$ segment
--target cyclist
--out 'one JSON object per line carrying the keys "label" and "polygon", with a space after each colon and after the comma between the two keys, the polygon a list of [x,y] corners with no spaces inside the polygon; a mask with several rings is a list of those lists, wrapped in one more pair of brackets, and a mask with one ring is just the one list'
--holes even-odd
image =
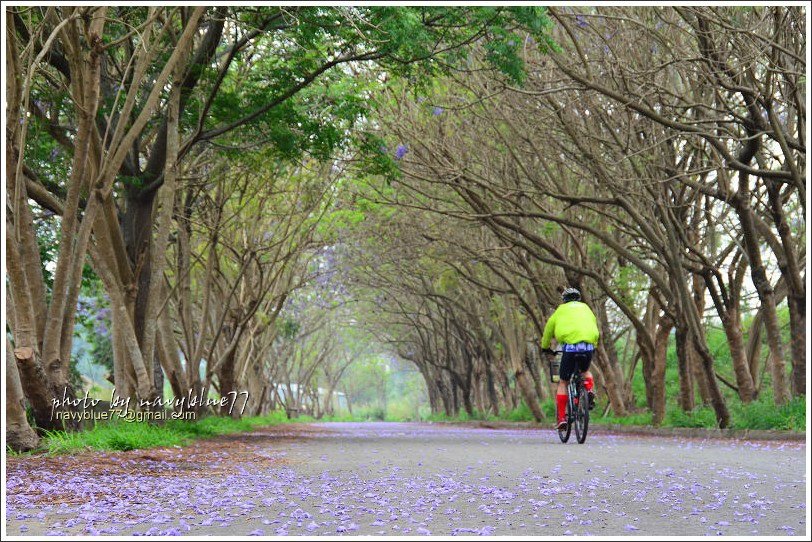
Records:
{"label": "cyclist", "polygon": [[574,288],[566,288],[562,294],[563,301],[547,321],[545,327],[541,343],[542,351],[549,354],[555,354],[550,348],[552,337],[561,346],[562,354],[560,369],[560,378],[557,391],[557,429],[566,429],[567,385],[576,368],[584,375],[584,385],[589,395],[589,409],[594,408],[594,381],[589,369],[592,357],[599,338],[599,331],[596,318],[589,306],[580,301],[581,297],[580,291]]}

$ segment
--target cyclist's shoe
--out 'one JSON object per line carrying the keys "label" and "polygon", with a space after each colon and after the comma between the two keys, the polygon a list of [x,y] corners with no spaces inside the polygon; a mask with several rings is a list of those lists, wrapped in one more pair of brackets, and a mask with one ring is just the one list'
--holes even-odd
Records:
{"label": "cyclist's shoe", "polygon": [[588,406],[589,410],[593,410],[595,406],[595,396],[594,392],[590,391],[588,393],[589,404]]}
{"label": "cyclist's shoe", "polygon": [[565,420],[559,420],[557,423],[555,428],[560,431],[566,430],[567,425],[567,421]]}

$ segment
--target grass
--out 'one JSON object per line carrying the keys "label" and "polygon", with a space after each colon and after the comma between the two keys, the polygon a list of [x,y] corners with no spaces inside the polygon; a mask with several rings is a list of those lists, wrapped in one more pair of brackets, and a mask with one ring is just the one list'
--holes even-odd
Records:
{"label": "grass", "polygon": [[[732,429],[804,431],[806,427],[805,400],[800,396],[782,407],[775,408],[771,399],[763,399],[748,405],[736,404],[729,405]],[[672,406],[660,427],[669,428],[717,428],[714,411],[708,407],[700,407],[690,412],[684,412],[676,406]],[[455,417],[444,414],[432,414],[424,417],[423,421],[441,422],[490,421],[532,422],[534,419],[529,408],[523,403],[516,409],[496,415],[475,413],[471,416],[464,412]],[[623,417],[608,415],[604,417],[598,414],[602,410],[599,403],[589,419],[594,425],[652,426],[652,412],[633,413]],[[551,421],[554,417],[551,400],[542,403],[542,409]]]}
{"label": "grass", "polygon": [[[747,405],[732,402],[728,403],[731,419],[730,428],[742,430],[783,430],[800,432],[806,430],[806,404],[803,397],[799,397],[780,407],[773,405],[772,397],[768,395]],[[715,413],[710,407],[701,406],[690,412],[685,412],[675,405],[671,405],[671,408],[666,410],[666,417],[660,427],[689,428],[717,428]],[[616,424],[634,426],[651,426],[652,415],[649,411],[622,417],[607,416],[603,418],[595,417],[591,421],[598,424]]]}
{"label": "grass", "polygon": [[[530,422],[535,420],[530,409],[523,400],[519,406],[511,410],[507,410],[503,411],[498,414],[484,413],[474,410],[473,414],[462,411],[456,416],[449,416],[445,414],[428,414],[420,417],[420,421],[440,422],[447,421],[499,421]],[[549,417],[554,416],[554,404],[552,400],[548,400],[540,404],[542,411]]]}
{"label": "grass", "polygon": [[609,416],[603,417],[592,415],[590,418],[590,423],[601,425],[606,424],[613,424],[633,426],[652,426],[652,415],[649,411],[643,413],[634,414],[624,417],[619,417]]}
{"label": "grass", "polygon": [[206,416],[196,421],[178,420],[168,420],[162,424],[155,424],[144,421],[112,421],[100,423],[89,429],[75,432],[57,431],[47,432],[38,449],[31,452],[17,453],[7,447],[7,453],[12,456],[29,455],[33,453],[62,454],[72,454],[89,450],[110,451],[124,451],[162,447],[187,445],[196,440],[227,434],[251,431],[258,427],[288,423],[365,421],[365,418],[346,415],[326,416],[318,420],[305,415],[289,420],[283,411],[276,411],[266,415],[239,419],[217,416]]}
{"label": "grass", "polygon": [[48,432],[35,452],[45,452],[49,454],[69,454],[89,450],[112,451],[123,451],[170,446],[183,446],[197,439],[208,438],[219,435],[249,431],[261,426],[276,425],[292,421],[305,422],[313,420],[305,417],[289,421],[283,412],[277,411],[265,416],[250,417],[237,420],[228,417],[208,416],[196,421],[176,420],[169,420],[162,424],[153,424],[143,421],[115,421],[100,423],[87,430],[75,432],[56,431]]}
{"label": "grass", "polygon": [[[745,405],[737,400],[728,400],[728,406],[731,416],[730,428],[744,430],[784,430],[800,432],[806,430],[806,405],[804,397],[798,397],[781,407],[775,407],[770,391],[765,391],[758,400]],[[701,406],[690,412],[683,411],[675,404],[668,403],[666,411],[666,417],[660,427],[669,428],[717,428],[714,411],[709,407]],[[423,421],[501,421],[530,422],[534,421],[531,410],[523,403],[515,409],[494,415],[476,412],[472,415],[462,412],[457,416],[450,416],[443,414],[431,414],[422,418]],[[621,417],[610,415],[600,416],[605,406],[605,398],[600,399],[589,420],[592,424],[603,425],[652,426],[652,413],[647,411],[634,413]],[[553,420],[555,413],[553,399],[548,399],[540,405],[547,418]]]}
{"label": "grass", "polygon": [[806,429],[806,403],[804,397],[797,397],[781,407],[776,407],[771,403],[773,398],[769,397],[769,402],[764,400],[756,401],[746,405],[740,404],[731,405],[731,413],[733,421],[732,427],[740,429],[775,429],[801,432]]}

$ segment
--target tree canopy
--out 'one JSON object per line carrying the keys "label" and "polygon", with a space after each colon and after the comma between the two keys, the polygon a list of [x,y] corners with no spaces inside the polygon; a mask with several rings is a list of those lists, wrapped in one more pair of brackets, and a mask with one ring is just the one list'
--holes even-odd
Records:
{"label": "tree canopy", "polygon": [[277,408],[328,416],[359,401],[386,410],[393,392],[410,399],[403,411],[417,414],[423,397],[432,414],[499,414],[524,407],[539,422],[551,397],[548,369],[537,344],[565,286],[578,287],[598,318],[601,338],[594,361],[602,409],[619,417],[645,410],[658,425],[672,412],[709,406],[721,428],[731,424],[730,404],[748,404],[766,396],[778,406],[806,393],[806,45],[805,10],[799,6],[566,7],[405,6],[10,7],[6,9],[6,261],[9,436],[21,450],[37,442],[33,431],[59,428],[51,413],[52,399],[81,393],[75,337],[82,337],[120,395],[155,402],[165,395],[249,393],[244,406],[251,415]]}

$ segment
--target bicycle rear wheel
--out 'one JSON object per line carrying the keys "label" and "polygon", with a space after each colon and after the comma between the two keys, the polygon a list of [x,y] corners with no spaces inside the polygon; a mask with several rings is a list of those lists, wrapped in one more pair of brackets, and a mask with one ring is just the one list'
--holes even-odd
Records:
{"label": "bicycle rear wheel", "polygon": [[589,404],[588,393],[584,387],[580,387],[578,404],[575,415],[575,428],[577,443],[582,444],[585,442],[587,434],[589,421]]}
{"label": "bicycle rear wheel", "polygon": [[572,397],[568,397],[568,400],[566,408],[566,421],[567,421],[565,429],[558,429],[558,434],[560,439],[562,443],[566,443],[570,437],[572,426]]}

